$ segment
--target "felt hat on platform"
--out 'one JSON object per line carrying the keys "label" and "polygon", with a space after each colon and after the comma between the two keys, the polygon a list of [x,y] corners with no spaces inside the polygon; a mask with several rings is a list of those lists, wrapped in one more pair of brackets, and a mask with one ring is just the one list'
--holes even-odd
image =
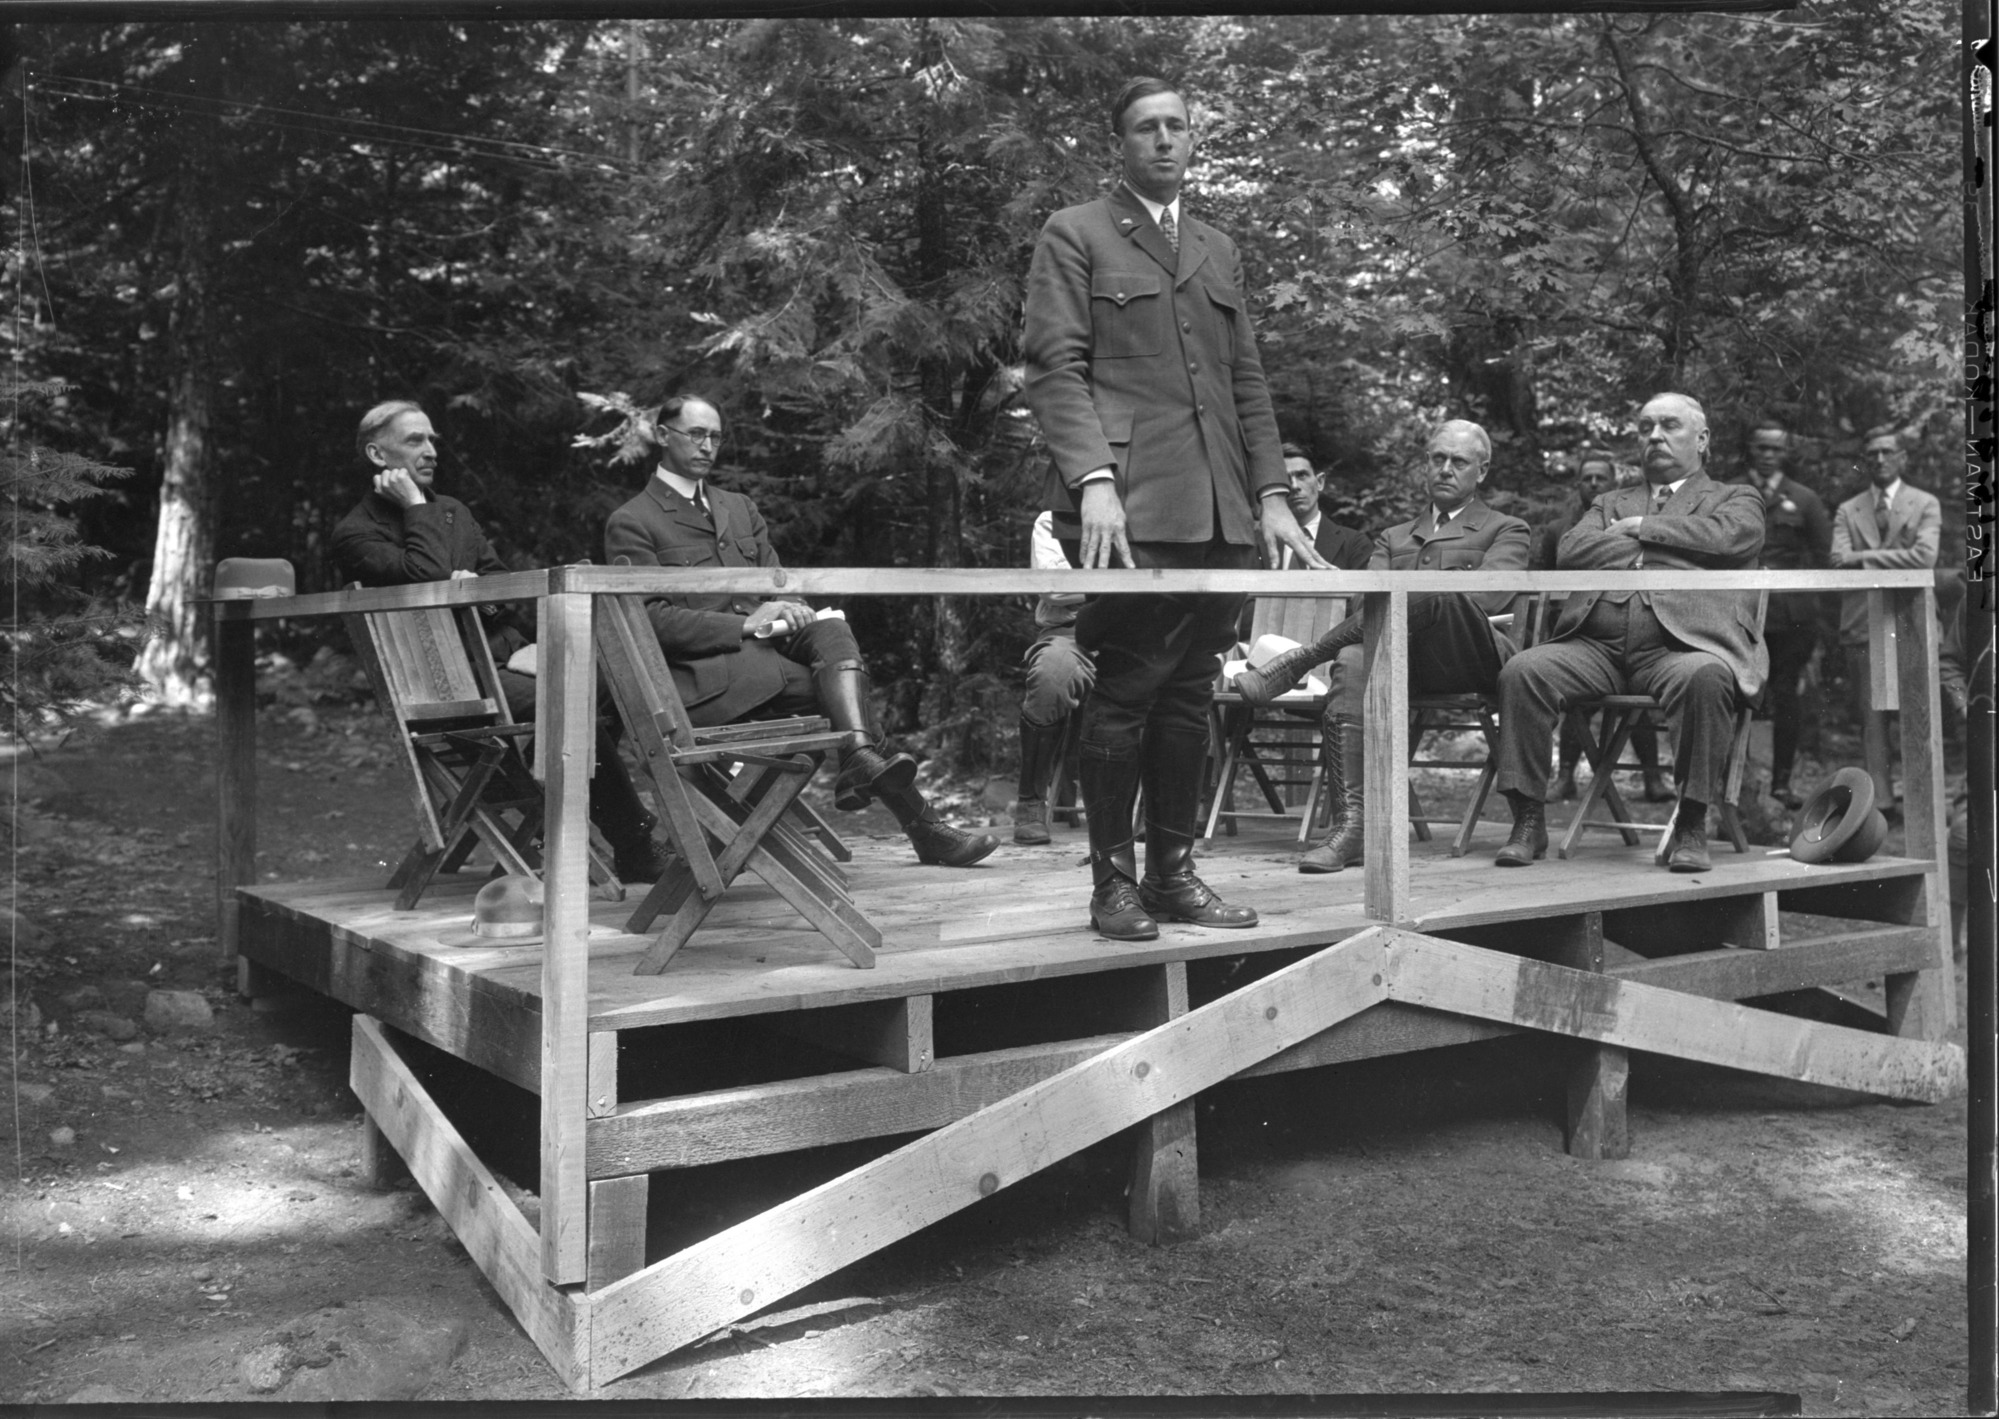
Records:
{"label": "felt hat on platform", "polygon": [[287,560],[275,558],[227,558],[218,563],[214,578],[212,595],[214,599],[250,599],[294,595],[296,584],[294,568]]}
{"label": "felt hat on platform", "polygon": [[1875,787],[1871,776],[1862,768],[1843,767],[1812,796],[1801,811],[1790,842],[1790,855],[1797,861],[1811,864],[1863,862],[1879,850],[1888,832],[1885,818],[1875,805]]}
{"label": "felt hat on platform", "polygon": [[532,876],[506,875],[487,881],[476,894],[470,925],[437,934],[440,943],[449,946],[508,946],[540,944],[543,934],[543,883]]}
{"label": "felt hat on platform", "polygon": [[[436,939],[441,945],[455,947],[492,947],[537,946],[543,943],[544,884],[537,878],[523,875],[507,875],[490,879],[477,891],[470,922],[453,925],[450,929],[437,932]],[[592,938],[605,936],[610,929],[592,924],[587,933]]]}

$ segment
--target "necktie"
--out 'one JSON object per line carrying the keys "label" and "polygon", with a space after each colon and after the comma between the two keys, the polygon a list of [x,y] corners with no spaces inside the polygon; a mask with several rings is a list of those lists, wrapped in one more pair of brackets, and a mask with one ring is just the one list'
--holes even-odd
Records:
{"label": "necktie", "polygon": [[1651,512],[1653,516],[1661,513],[1672,494],[1672,489],[1664,484],[1655,489]]}
{"label": "necktie", "polygon": [[1159,218],[1159,227],[1171,247],[1177,254],[1178,248],[1178,240],[1177,227],[1171,207],[1162,208]]}
{"label": "necktie", "polygon": [[1877,529],[1881,535],[1885,537],[1889,521],[1890,509],[1889,497],[1883,492],[1877,494],[1875,505],[1875,512],[1877,524]]}

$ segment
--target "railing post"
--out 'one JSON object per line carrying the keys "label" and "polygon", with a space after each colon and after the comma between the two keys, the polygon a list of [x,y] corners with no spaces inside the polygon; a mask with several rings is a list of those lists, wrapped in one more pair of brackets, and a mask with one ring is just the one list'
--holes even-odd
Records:
{"label": "railing post", "polygon": [[539,611],[538,756],[546,771],[543,917],[540,1214],[543,1275],[554,1284],[583,1283],[587,1272],[587,1186],[584,1151],[588,1088],[588,778],[594,735],[594,667],[590,595],[557,592],[543,597]]}
{"label": "railing post", "polygon": [[1408,636],[1408,591],[1367,592],[1363,607],[1366,750],[1364,908],[1368,918],[1392,924],[1410,920],[1408,769],[1409,710],[1406,659]]}
{"label": "railing post", "polygon": [[1924,921],[1935,939],[1934,966],[1921,972],[1888,975],[1884,980],[1890,1030],[1903,1036],[1940,1039],[1956,1024],[1956,1003],[1948,912],[1943,909],[1947,880],[1943,743],[1938,677],[1939,638],[1934,587],[1899,588],[1890,593],[1897,660],[1904,794],[1904,855],[1932,863],[1926,884]]}
{"label": "railing post", "polygon": [[214,609],[213,634],[217,784],[217,847],[216,872],[217,947],[220,964],[227,970],[238,962],[239,918],[236,888],[256,879],[256,713],[254,667],[254,622],[248,619],[225,619],[220,604]]}

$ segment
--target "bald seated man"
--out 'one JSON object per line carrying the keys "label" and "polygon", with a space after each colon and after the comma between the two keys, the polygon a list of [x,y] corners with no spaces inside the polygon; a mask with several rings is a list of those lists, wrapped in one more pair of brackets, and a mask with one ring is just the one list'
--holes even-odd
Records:
{"label": "bald seated man", "polygon": [[[1736,708],[1759,692],[1769,672],[1755,592],[1689,589],[1657,592],[1601,591],[1571,596],[1550,638],[1510,659],[1499,673],[1501,746],[1496,784],[1511,804],[1515,826],[1495,865],[1522,868],[1545,855],[1550,740],[1568,705],[1613,693],[1646,693],[1660,700],[1675,736],[1680,797],[1666,863],[1673,872],[1694,873],[1712,868],[1706,844],[1706,808],[1721,801]],[[1711,447],[1707,419],[1699,403],[1683,393],[1664,393],[1645,403],[1637,418],[1645,484],[1603,494],[1558,544],[1558,570],[1669,568],[1716,570],[1754,568],[1766,534],[1762,498],[1754,487],[1716,482],[1703,469]]]}

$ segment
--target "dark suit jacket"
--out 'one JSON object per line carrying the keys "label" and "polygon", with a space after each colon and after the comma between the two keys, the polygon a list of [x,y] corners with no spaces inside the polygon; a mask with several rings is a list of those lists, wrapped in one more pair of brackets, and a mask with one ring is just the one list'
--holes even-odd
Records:
{"label": "dark suit jacket", "polygon": [[[1901,569],[1935,567],[1939,553],[1941,515],[1939,499],[1904,480],[1891,504],[1886,528],[1878,526],[1874,511],[1875,490],[1871,487],[1840,504],[1835,516],[1832,538],[1833,563],[1837,567],[1839,555],[1848,551],[1862,551],[1861,568],[1879,567]],[[1866,592],[1844,592],[1841,607],[1841,641],[1849,645],[1867,643]]]}
{"label": "dark suit jacket", "polygon": [[[1439,530],[1433,504],[1416,519],[1389,527],[1377,536],[1369,563],[1371,570],[1526,569],[1532,544],[1532,531],[1524,520],[1495,511],[1475,497]],[[1519,593],[1496,591],[1468,595],[1487,615],[1505,614]]]}
{"label": "dark suit jacket", "polygon": [[[332,552],[343,581],[357,581],[367,587],[385,587],[448,580],[453,571],[470,571],[484,576],[512,570],[501,561],[467,506],[450,496],[426,494],[428,501],[407,509],[371,490],[333,529]],[[503,604],[481,606],[489,646],[497,664],[503,666],[513,653],[534,640],[533,633],[517,608]]]}
{"label": "dark suit jacket", "polygon": [[1337,569],[1365,570],[1372,553],[1372,542],[1365,533],[1338,523],[1322,512],[1314,541],[1316,551]]}
{"label": "dark suit jacket", "polygon": [[[1824,504],[1815,492],[1787,476],[1780,477],[1773,495],[1765,493],[1760,482],[1752,476],[1747,482],[1765,501],[1766,537],[1758,565],[1772,570],[1798,570],[1828,567],[1832,533],[1831,521]],[[1795,634],[1801,626],[1815,636],[1818,595],[1811,593],[1784,593],[1771,596],[1764,624],[1767,638]]]}
{"label": "dark suit jacket", "polygon": [[[1649,514],[1652,492],[1647,484],[1614,489],[1600,496],[1560,543],[1557,569],[1630,569],[1642,550],[1645,568],[1742,569],[1755,567],[1764,541],[1762,496],[1753,488],[1717,482],[1699,471],[1686,479],[1659,515]],[[1692,590],[1651,592],[1646,598],[1662,627],[1679,641],[1722,658],[1730,667],[1742,696],[1755,696],[1768,677],[1768,652],[1763,640],[1758,593]],[[1549,640],[1560,640],[1577,633],[1602,592],[1570,596]],[[1634,514],[1645,519],[1636,539],[1606,531],[1611,523]]]}
{"label": "dark suit jacket", "polygon": [[1287,487],[1274,415],[1242,286],[1240,257],[1231,239],[1182,210],[1177,256],[1135,195],[1121,183],[1108,197],[1056,212],[1045,225],[1034,252],[1025,295],[1027,394],[1052,456],[1044,494],[1059,537],[1079,537],[1080,483],[1087,473],[1111,465],[1133,542],[1255,544],[1257,499],[1263,489]]}
{"label": "dark suit jacket", "polygon": [[[762,603],[756,595],[659,597],[647,601],[648,615],[672,671],[678,691],[686,707],[707,706],[702,721],[725,724],[741,719],[778,694],[783,686],[782,656],[769,642],[743,639],[744,620]],[[778,566],[765,523],[751,498],[708,483],[705,490],[714,523],[655,475],[642,491],[612,513],[605,527],[605,559],[615,566],[621,557],[638,567]]]}

